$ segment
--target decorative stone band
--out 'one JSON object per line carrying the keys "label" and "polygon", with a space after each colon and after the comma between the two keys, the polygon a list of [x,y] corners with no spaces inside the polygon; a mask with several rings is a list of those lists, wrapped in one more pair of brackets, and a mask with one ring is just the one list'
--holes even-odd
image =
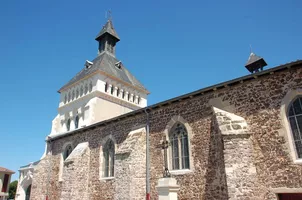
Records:
{"label": "decorative stone band", "polygon": [[234,114],[215,107],[213,107],[213,111],[216,117],[217,123],[222,135],[227,136],[247,136],[251,134],[248,132],[246,120],[244,118]]}

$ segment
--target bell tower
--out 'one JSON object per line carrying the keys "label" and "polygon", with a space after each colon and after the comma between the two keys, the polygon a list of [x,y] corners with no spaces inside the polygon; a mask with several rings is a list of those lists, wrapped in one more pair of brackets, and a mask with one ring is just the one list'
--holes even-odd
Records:
{"label": "bell tower", "polygon": [[123,62],[116,57],[115,50],[116,44],[121,40],[113,26],[112,20],[109,18],[98,34],[95,39],[98,43],[98,55],[92,60],[86,60],[83,68],[69,81],[60,88],[59,91],[61,98],[58,110],[58,114],[53,121],[50,137],[58,135],[63,135],[71,131],[82,128],[86,126],[124,114],[147,106],[147,96],[149,92],[127,69]]}
{"label": "bell tower", "polygon": [[115,56],[115,49],[116,43],[120,40],[113,26],[112,20],[110,19],[108,19],[108,20],[99,33],[96,37],[95,40],[99,42],[98,54],[103,54],[101,53],[106,52],[112,55],[113,56]]}

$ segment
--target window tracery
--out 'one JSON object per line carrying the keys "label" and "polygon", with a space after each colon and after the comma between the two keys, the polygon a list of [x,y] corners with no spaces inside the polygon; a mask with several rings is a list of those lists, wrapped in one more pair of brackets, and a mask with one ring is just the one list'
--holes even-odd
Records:
{"label": "window tracery", "polygon": [[188,133],[185,127],[182,123],[178,122],[172,127],[172,128],[169,134],[170,146],[172,170],[184,169],[188,169],[190,168],[189,159]]}

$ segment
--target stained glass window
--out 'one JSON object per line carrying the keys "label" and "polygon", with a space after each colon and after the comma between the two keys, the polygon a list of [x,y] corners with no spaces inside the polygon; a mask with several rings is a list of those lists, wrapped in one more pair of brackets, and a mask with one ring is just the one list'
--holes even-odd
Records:
{"label": "stained glass window", "polygon": [[113,141],[109,139],[106,143],[103,148],[104,164],[104,177],[113,177],[114,175],[114,160],[115,150],[114,143]]}
{"label": "stained glass window", "polygon": [[180,123],[176,123],[172,128],[169,136],[170,142],[171,153],[172,155],[171,157],[172,169],[176,170],[177,169],[190,169],[189,160],[188,134],[184,125]]}
{"label": "stained glass window", "polygon": [[288,116],[291,127],[292,132],[295,145],[298,157],[301,158],[302,158],[302,97],[298,97],[290,106],[288,112]]}

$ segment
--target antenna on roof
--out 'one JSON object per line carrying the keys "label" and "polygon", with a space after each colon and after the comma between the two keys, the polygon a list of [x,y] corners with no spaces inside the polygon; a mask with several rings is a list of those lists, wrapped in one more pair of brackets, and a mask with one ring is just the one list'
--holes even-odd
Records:
{"label": "antenna on roof", "polygon": [[252,45],[250,43],[250,53],[252,53]]}

